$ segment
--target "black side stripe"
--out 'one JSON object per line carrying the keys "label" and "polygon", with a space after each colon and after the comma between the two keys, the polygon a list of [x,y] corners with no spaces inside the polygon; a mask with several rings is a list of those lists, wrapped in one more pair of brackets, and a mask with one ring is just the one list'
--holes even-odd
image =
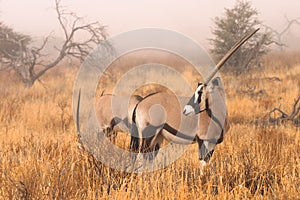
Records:
{"label": "black side stripe", "polygon": [[175,136],[180,138],[192,141],[196,141],[196,137],[192,137],[184,134],[180,132],[174,128],[169,125],[170,124],[165,123],[163,127],[163,129],[167,130],[169,132]]}
{"label": "black side stripe", "polygon": [[159,92],[153,92],[155,93],[151,93],[142,98],[143,99],[147,99],[145,98],[149,97],[158,93],[161,93]]}
{"label": "black side stripe", "polygon": [[[212,113],[211,109],[208,107],[206,109],[207,113],[212,120],[216,122],[221,129],[222,130],[220,138],[217,140],[217,144],[221,143],[223,141],[224,137],[224,131],[223,127],[221,123]],[[206,105],[208,105],[208,99],[206,99]]]}
{"label": "black side stripe", "polygon": [[[219,127],[223,130],[223,127],[220,121],[218,121],[220,120],[216,118],[213,114],[210,108],[208,107],[207,106],[206,111],[207,113],[210,118],[217,123]],[[206,105],[208,105],[208,101],[206,98]]]}
{"label": "black side stripe", "polygon": [[136,110],[139,103],[137,104],[136,105],[133,111],[132,119],[132,123],[136,124]]}

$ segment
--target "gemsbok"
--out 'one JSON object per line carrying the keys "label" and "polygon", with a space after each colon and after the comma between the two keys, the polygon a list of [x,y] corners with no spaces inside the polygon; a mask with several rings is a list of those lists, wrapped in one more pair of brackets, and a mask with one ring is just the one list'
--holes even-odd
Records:
{"label": "gemsbok", "polygon": [[[225,94],[223,85],[219,77],[213,78],[218,71],[235,51],[260,29],[258,29],[249,35],[243,38],[223,57],[203,83],[199,83],[195,92],[191,98],[178,97],[174,94],[159,92],[149,96],[140,101],[137,105],[132,116],[133,123],[135,123],[137,128],[138,134],[143,143],[140,146],[140,153],[151,152],[143,155],[151,156],[149,158],[154,158],[158,152],[161,144],[164,139],[173,143],[183,144],[198,143],[199,151],[199,157],[201,164],[206,164],[210,159],[217,144],[223,141],[223,137],[229,129],[229,125],[225,100]],[[196,122],[190,119],[192,113],[197,117]],[[189,125],[196,127],[193,131],[185,127]],[[184,107],[182,112],[183,105]]]}

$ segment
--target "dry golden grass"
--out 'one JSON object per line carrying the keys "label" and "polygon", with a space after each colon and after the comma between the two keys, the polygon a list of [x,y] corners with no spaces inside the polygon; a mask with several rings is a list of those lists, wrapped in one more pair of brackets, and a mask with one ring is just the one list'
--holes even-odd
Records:
{"label": "dry golden grass", "polygon": [[[251,199],[300,199],[300,131],[290,123],[277,127],[257,127],[250,122],[261,117],[272,108],[280,106],[284,110],[290,113],[294,99],[300,94],[300,70],[299,53],[295,56],[286,55],[290,59],[283,62],[280,58],[285,58],[285,55],[270,56],[265,59],[266,69],[254,72],[247,76],[237,77],[223,75],[227,96],[227,101],[231,124],[231,130],[226,136],[224,142],[218,145],[209,165],[201,177],[198,164],[197,145],[191,145],[182,157],[174,163],[164,169],[152,173],[136,174],[129,174],[113,170],[96,161],[78,145],[75,127],[71,113],[71,96],[76,70],[67,69],[48,74],[44,79],[46,84],[37,83],[33,88],[25,89],[12,78],[8,78],[6,74],[0,74],[1,81],[0,88],[0,199]],[[123,135],[117,138],[118,145],[126,148],[127,143],[119,139],[127,137]],[[277,77],[278,79],[267,79],[271,77]],[[194,73],[184,72],[186,75]]]}

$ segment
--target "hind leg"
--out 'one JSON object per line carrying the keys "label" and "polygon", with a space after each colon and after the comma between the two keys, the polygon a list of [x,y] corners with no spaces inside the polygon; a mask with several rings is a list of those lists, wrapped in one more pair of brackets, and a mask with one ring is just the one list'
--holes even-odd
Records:
{"label": "hind leg", "polygon": [[162,129],[161,128],[152,126],[148,126],[143,132],[143,136],[141,148],[141,152],[142,152],[145,159],[149,160],[153,160],[157,155],[160,148],[160,146],[161,142],[160,137]]}
{"label": "hind leg", "polygon": [[144,159],[149,160],[153,160],[156,156],[160,147],[159,144],[151,145],[151,143],[154,137],[150,137],[152,138],[143,139],[142,142],[141,153],[143,153],[143,155]]}
{"label": "hind leg", "polygon": [[131,128],[130,126],[131,137],[129,149],[134,152],[138,152],[139,148],[140,139],[139,136],[137,126],[134,124],[132,124]]}
{"label": "hind leg", "polygon": [[121,121],[121,119],[116,117],[112,119],[110,123],[110,127],[106,128],[106,134],[105,132],[106,137],[108,137],[111,142],[114,143],[116,142],[116,138],[118,134],[118,132],[119,131],[115,130],[116,125],[118,125]]}
{"label": "hind leg", "polygon": [[130,131],[130,140],[129,151],[133,152],[134,153],[130,154],[131,156],[131,160],[134,164],[137,158],[137,154],[134,154],[139,152],[140,140],[137,127],[134,123],[133,125],[129,127]]}

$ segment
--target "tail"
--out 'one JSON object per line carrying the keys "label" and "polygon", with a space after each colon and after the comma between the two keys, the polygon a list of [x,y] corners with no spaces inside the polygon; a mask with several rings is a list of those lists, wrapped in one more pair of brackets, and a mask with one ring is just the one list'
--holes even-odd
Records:
{"label": "tail", "polygon": [[131,117],[132,121],[131,128],[131,138],[130,145],[129,149],[135,152],[137,152],[139,148],[140,139],[138,134],[138,130],[136,124],[136,110],[139,103],[137,104],[136,104]]}

